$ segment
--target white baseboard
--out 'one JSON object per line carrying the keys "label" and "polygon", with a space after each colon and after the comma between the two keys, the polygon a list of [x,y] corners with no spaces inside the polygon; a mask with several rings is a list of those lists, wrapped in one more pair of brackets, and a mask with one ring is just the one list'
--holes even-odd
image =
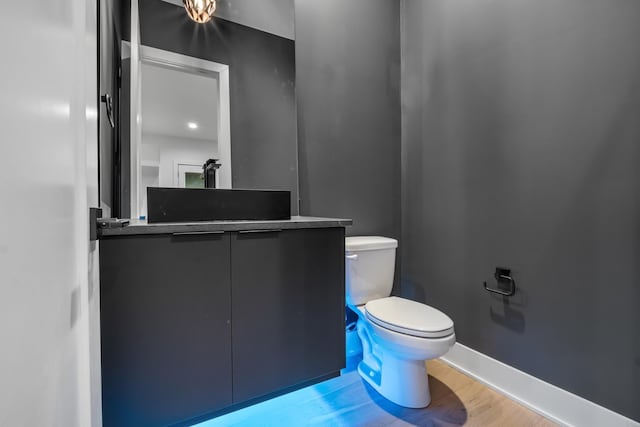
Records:
{"label": "white baseboard", "polygon": [[640,423],[623,416],[587,400],[534,377],[456,342],[453,348],[441,359],[446,363],[485,384],[499,393],[503,394],[545,417],[561,425],[580,427],[639,427]]}

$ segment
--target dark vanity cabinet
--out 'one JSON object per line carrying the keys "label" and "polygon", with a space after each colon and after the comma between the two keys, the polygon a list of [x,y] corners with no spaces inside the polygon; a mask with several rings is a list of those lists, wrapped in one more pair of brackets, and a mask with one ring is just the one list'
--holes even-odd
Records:
{"label": "dark vanity cabinet", "polygon": [[163,234],[103,237],[100,243],[103,418],[105,426],[166,426],[204,418],[336,375],[344,365],[344,227],[326,228]]}
{"label": "dark vanity cabinet", "polygon": [[241,402],[330,374],[344,367],[345,358],[344,339],[344,228],[307,229],[259,232],[235,233],[231,235],[232,258],[231,262],[232,298],[233,401]]}
{"label": "dark vanity cabinet", "polygon": [[226,407],[232,403],[231,298],[229,234],[209,234],[205,235],[160,235],[120,237],[100,240],[102,384],[103,426],[164,426]]}

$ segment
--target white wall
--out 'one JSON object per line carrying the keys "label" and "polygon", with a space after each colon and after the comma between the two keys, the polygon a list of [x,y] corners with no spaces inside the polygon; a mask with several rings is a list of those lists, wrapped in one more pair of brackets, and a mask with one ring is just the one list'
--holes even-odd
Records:
{"label": "white wall", "polygon": [[[153,134],[143,133],[140,151],[141,165],[141,182],[140,193],[142,214],[146,216],[146,186],[175,187],[175,178],[177,172],[175,166],[177,162],[186,164],[203,165],[208,158],[219,158],[218,145],[215,141]],[[157,163],[157,170],[148,166]]]}
{"label": "white wall", "polygon": [[34,0],[27,2],[2,2],[0,9],[0,39],[4,41],[0,49],[3,59],[0,75],[3,95],[0,99],[0,123],[2,130],[0,181],[0,343],[0,426],[39,426],[84,427],[92,425],[90,362],[90,315],[96,316],[95,300],[90,300],[90,289],[95,294],[96,251],[89,246],[87,205],[97,205],[96,1],[74,0]]}
{"label": "white wall", "polygon": [[218,0],[216,15],[224,19],[239,23],[257,29],[291,39],[295,39],[294,0]]}

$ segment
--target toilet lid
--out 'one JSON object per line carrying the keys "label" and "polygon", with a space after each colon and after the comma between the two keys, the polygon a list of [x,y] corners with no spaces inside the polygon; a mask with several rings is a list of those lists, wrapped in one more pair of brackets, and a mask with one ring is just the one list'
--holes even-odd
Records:
{"label": "toilet lid", "polygon": [[450,335],[454,332],[454,325],[452,320],[446,315],[440,311],[427,305],[406,299],[395,297],[388,297],[367,302],[365,306],[366,315],[369,320],[381,327],[397,332],[418,337],[429,338],[438,338]]}
{"label": "toilet lid", "polygon": [[394,239],[385,237],[375,236],[354,236],[354,237],[345,237],[345,250],[348,252],[373,250],[390,249],[394,249],[398,247],[398,241]]}

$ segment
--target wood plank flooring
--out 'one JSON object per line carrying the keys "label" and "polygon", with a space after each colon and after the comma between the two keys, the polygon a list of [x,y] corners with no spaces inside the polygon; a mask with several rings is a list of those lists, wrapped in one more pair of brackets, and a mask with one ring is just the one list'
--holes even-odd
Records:
{"label": "wood plank flooring", "polygon": [[197,427],[228,427],[235,426],[286,427],[309,426],[319,427],[448,426],[522,426],[541,427],[555,424],[440,361],[435,360],[427,362],[432,398],[430,406],[424,409],[411,409],[400,407],[383,399],[353,371],[339,377],[200,424]]}

